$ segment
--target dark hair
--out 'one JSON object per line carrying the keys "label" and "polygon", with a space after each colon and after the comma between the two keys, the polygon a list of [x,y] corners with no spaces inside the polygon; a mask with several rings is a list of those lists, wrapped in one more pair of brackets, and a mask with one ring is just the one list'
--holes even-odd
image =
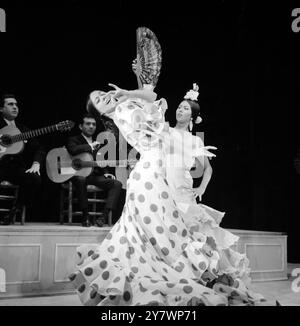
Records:
{"label": "dark hair", "polygon": [[[101,130],[101,131],[106,130],[110,130],[115,129],[112,125],[114,125],[113,121],[108,117],[104,115],[101,115],[95,107],[89,95],[87,98],[86,107],[86,108],[89,113],[89,114],[93,115],[98,118],[97,119],[96,121],[100,124],[101,122],[102,128],[99,126]],[[115,130],[112,132],[116,133],[116,131]]]}
{"label": "dark hair", "polygon": [[198,102],[193,100],[184,99],[183,101],[187,101],[189,104],[191,108],[192,113],[191,118],[192,116],[192,122],[195,123],[195,121],[199,115],[200,113],[200,106]]}
{"label": "dark hair", "polygon": [[86,113],[82,116],[82,120],[81,120],[80,124],[84,123],[84,120],[85,118],[90,119],[95,119],[93,120],[97,121],[95,116],[92,114],[88,112]]}
{"label": "dark hair", "polygon": [[4,105],[5,99],[12,98],[16,99],[15,95],[11,94],[5,94],[1,96],[1,100],[0,107],[3,107]]}
{"label": "dark hair", "polygon": [[91,99],[90,98],[90,94],[87,98],[86,106],[87,112],[89,112],[91,114],[95,115],[99,115],[99,113],[96,109]]}

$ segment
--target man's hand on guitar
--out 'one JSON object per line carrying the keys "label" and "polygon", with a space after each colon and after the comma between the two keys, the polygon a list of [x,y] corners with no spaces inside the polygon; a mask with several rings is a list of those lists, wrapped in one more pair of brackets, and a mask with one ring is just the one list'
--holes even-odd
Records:
{"label": "man's hand on guitar", "polygon": [[100,143],[96,141],[94,141],[94,142],[90,144],[92,148],[93,151],[95,151],[99,149],[100,147]]}
{"label": "man's hand on guitar", "polygon": [[31,167],[31,168],[25,171],[27,173],[38,173],[36,174],[40,175],[40,163],[36,162],[34,162]]}
{"label": "man's hand on guitar", "polygon": [[115,175],[109,173],[105,173],[104,176],[106,178],[113,179],[113,180],[117,178],[114,176]]}

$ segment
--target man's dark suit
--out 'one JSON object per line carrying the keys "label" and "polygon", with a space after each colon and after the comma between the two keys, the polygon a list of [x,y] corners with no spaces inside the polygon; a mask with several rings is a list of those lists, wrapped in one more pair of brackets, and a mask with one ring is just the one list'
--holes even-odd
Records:
{"label": "man's dark suit", "polygon": [[[111,179],[104,176],[105,173],[109,173],[108,169],[96,167],[91,174],[87,177],[82,177],[76,176],[71,179],[76,189],[79,205],[80,210],[83,211],[83,215],[87,215],[88,208],[87,193],[86,189],[87,185],[94,185],[108,191],[106,206],[105,204],[105,212],[110,210],[114,211],[118,206],[122,185],[120,181]],[[77,136],[71,137],[67,140],[66,147],[71,156],[77,155],[83,153],[89,153],[93,155],[93,159],[96,160],[97,151],[92,151],[92,148],[81,134]]]}
{"label": "man's dark suit", "polygon": [[[35,196],[39,190],[41,183],[41,177],[36,173],[25,173],[25,171],[29,169],[34,161],[38,162],[41,164],[45,156],[45,153],[36,138],[34,138],[25,143],[23,152],[13,155],[5,155],[0,160],[0,182],[5,180],[21,186],[17,204],[16,205],[19,209],[22,205],[26,205],[34,203]],[[15,120],[16,126],[20,131],[22,133],[31,130],[16,121]],[[1,129],[7,126],[6,121],[0,116],[0,129]]]}

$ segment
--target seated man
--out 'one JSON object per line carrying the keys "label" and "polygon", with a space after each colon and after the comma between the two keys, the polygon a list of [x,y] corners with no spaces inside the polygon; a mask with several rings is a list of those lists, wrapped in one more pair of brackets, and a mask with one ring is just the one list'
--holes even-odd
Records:
{"label": "seated man", "polygon": [[[0,225],[10,225],[16,214],[19,215],[23,205],[28,205],[34,203],[35,197],[38,193],[41,185],[40,168],[40,164],[44,158],[45,154],[36,138],[34,138],[25,143],[24,141],[25,149],[19,153],[12,155],[4,155],[0,160],[0,182],[4,180],[11,182],[20,186],[20,191],[17,201],[8,214],[0,219]],[[8,126],[12,126],[12,128],[18,128],[22,132],[28,131],[29,129],[15,120],[19,114],[19,110],[16,98],[14,95],[7,94],[2,97],[0,105],[0,135],[1,133],[1,129]]]}
{"label": "seated man", "polygon": [[[92,222],[88,213],[87,185],[94,185],[102,189],[107,190],[108,194],[103,216],[96,219],[95,222],[97,226],[102,227],[107,219],[109,214],[114,214],[114,210],[118,207],[120,192],[121,194],[122,184],[117,180],[115,180],[115,176],[109,173],[107,169],[105,168],[96,167],[88,177],[73,176],[72,181],[76,190],[78,199],[79,207],[83,215],[82,225],[86,227],[91,226]],[[100,143],[92,140],[96,130],[96,120],[94,116],[88,113],[83,116],[82,122],[79,126],[81,133],[80,135],[74,137],[70,137],[67,142],[66,147],[69,153],[73,156],[82,153],[89,153],[93,155],[93,159],[96,160],[97,153],[100,148]]]}

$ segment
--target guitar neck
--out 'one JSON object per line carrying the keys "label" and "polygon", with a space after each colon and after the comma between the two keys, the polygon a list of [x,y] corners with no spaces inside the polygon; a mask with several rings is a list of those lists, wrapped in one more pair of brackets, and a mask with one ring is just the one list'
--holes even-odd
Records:
{"label": "guitar neck", "polygon": [[129,162],[130,163],[136,162],[137,161],[121,160],[103,160],[99,161],[82,161],[81,163],[81,167],[102,167],[110,165],[122,165],[127,166]]}
{"label": "guitar neck", "polygon": [[56,124],[54,125],[38,129],[25,132],[11,137],[13,143],[26,140],[42,135],[57,131],[58,130],[58,125]]}

